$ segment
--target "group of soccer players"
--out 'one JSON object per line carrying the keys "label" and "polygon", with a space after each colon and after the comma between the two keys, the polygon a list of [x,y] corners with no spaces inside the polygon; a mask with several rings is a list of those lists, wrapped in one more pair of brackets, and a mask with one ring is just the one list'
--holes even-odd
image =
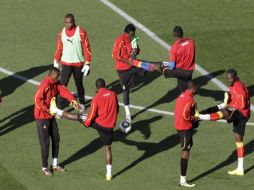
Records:
{"label": "group of soccer players", "polygon": [[[147,76],[147,72],[157,72],[162,74],[167,78],[176,78],[181,92],[176,102],[175,113],[175,127],[180,138],[182,152],[180,165],[181,171],[180,181],[179,185],[186,187],[194,187],[195,185],[187,181],[186,177],[189,155],[190,150],[193,144],[192,137],[194,127],[197,125],[199,120],[208,120],[215,121],[223,118],[233,123],[238,156],[238,166],[236,170],[227,172],[232,175],[244,175],[243,163],[244,153],[243,139],[246,124],[250,115],[250,101],[247,88],[239,79],[235,70],[233,69],[228,70],[226,75],[229,86],[229,92],[225,94],[223,103],[217,106],[209,108],[200,112],[196,109],[194,97],[197,90],[196,86],[192,80],[192,76],[195,65],[195,45],[192,39],[183,37],[183,29],[179,26],[174,27],[173,34],[175,41],[170,50],[170,60],[165,62],[154,62],[136,59],[140,51],[138,44],[138,38],[135,33],[136,29],[133,24],[128,24],[125,28],[123,33],[116,40],[112,52],[112,56],[115,61],[115,68],[119,77],[123,94],[124,109],[126,114],[126,121],[131,124],[132,120],[129,105],[129,93],[134,84],[135,75]],[[79,110],[83,113],[85,109],[84,90],[82,78],[88,75],[90,70],[91,52],[87,34],[85,30],[76,25],[73,14],[66,14],[65,19],[66,28],[65,26],[59,34],[56,53],[54,57],[54,66],[39,87],[34,97],[35,105],[35,109],[34,113],[36,121],[39,139],[41,147],[42,163],[42,171],[44,175],[51,176],[54,171],[65,171],[62,167],[57,164],[60,137],[55,116],[62,117],[71,120],[78,120],[86,127],[91,126],[97,130],[105,147],[106,165],[106,180],[112,180],[112,159],[111,144],[113,140],[113,129],[115,126],[119,109],[116,93],[106,88],[105,81],[101,78],[97,79],[95,83],[97,90],[97,94],[93,97],[89,114],[73,114],[62,110],[62,106],[63,98],[66,98],[75,109]],[[72,73],[74,77],[79,99],[79,104],[75,99],[66,86]],[[49,144],[49,138],[52,138],[52,167],[48,168]],[[56,97],[58,100],[56,104]]]}

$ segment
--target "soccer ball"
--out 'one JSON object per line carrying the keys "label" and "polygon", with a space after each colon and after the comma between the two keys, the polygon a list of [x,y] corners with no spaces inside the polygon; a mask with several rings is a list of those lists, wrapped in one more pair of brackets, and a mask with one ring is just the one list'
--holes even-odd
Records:
{"label": "soccer ball", "polygon": [[126,121],[121,122],[119,126],[119,127],[121,131],[122,132],[127,134],[131,129],[131,123],[125,120]]}
{"label": "soccer ball", "polygon": [[81,123],[85,122],[87,118],[88,114],[81,114],[79,115],[78,116],[78,121]]}

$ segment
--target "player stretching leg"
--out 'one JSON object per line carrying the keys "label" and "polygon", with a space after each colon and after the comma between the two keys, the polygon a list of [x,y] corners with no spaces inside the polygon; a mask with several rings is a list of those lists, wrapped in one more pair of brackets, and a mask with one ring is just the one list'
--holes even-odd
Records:
{"label": "player stretching leg", "polygon": [[105,150],[106,166],[106,180],[112,180],[112,157],[111,146],[113,139],[113,130],[115,126],[116,121],[119,108],[118,106],[118,102],[116,94],[112,91],[108,90],[105,86],[105,81],[99,77],[96,82],[97,93],[92,100],[91,104],[91,108],[88,115],[84,114],[80,115],[70,113],[59,110],[56,106],[55,99],[52,99],[50,109],[50,113],[53,115],[58,115],[67,119],[72,120],[78,120],[87,128],[91,126],[97,130],[104,145]]}
{"label": "player stretching leg", "polygon": [[250,116],[250,100],[248,91],[244,84],[239,79],[237,76],[237,72],[233,69],[228,70],[226,75],[229,86],[229,94],[225,93],[224,101],[225,102],[217,106],[211,107],[199,113],[196,113],[196,116],[201,120],[206,120],[215,121],[221,119],[226,119],[229,123],[233,122],[233,133],[234,133],[237,150],[238,161],[238,165],[237,169],[228,172],[228,174],[233,175],[244,176],[244,169],[243,165],[244,159],[244,147],[243,140],[245,131],[245,127],[248,120]]}

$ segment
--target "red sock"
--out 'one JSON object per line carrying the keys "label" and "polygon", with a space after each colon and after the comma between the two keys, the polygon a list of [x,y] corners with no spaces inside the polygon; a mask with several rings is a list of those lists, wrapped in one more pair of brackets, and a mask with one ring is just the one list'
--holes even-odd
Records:
{"label": "red sock", "polygon": [[210,119],[211,121],[215,121],[221,119],[221,115],[217,112],[215,113],[211,113],[210,115]]}
{"label": "red sock", "polygon": [[238,146],[237,151],[238,158],[243,158],[244,156],[244,147],[239,147]]}

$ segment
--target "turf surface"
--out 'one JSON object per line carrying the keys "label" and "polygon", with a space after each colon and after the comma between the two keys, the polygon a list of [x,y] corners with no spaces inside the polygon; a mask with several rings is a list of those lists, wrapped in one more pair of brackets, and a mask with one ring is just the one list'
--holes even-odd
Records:
{"label": "turf surface", "polygon": [[[113,173],[116,177],[110,182],[106,182],[104,178],[105,173],[104,152],[102,148],[96,131],[92,129],[85,129],[78,123],[60,120],[59,124],[61,139],[59,160],[63,163],[68,171],[63,174],[59,173],[51,178],[45,177],[40,173],[40,152],[33,114],[33,95],[37,87],[8,75],[0,72],[0,88],[4,96],[4,102],[0,108],[0,189],[142,189],[179,189],[177,185],[179,176],[179,148],[178,141],[173,125],[173,117],[150,112],[131,109],[132,113],[135,117],[132,132],[125,136],[115,131],[115,140],[113,144]],[[55,49],[57,33],[63,25],[63,16],[68,12],[73,12],[79,25],[85,28],[88,32],[92,50],[92,72],[85,80],[86,95],[93,96],[95,91],[94,84],[95,79],[99,77],[105,78],[110,87],[119,94],[119,100],[122,101],[117,75],[113,69],[114,63],[111,57],[111,52],[115,38],[122,33],[124,27],[128,22],[98,1],[37,1],[28,0],[24,1],[2,1],[0,15],[1,33],[0,38],[1,42],[0,49],[1,55],[0,66],[18,74],[37,81],[41,81],[50,67]],[[197,49],[197,63],[224,82],[225,68],[234,67],[238,70],[240,76],[250,88],[250,93],[253,97],[252,66],[252,43],[254,26],[252,25],[253,11],[253,1],[189,1],[185,0],[177,1],[166,0],[156,1],[124,1],[111,1],[153,31],[163,39],[171,44],[170,32],[175,23],[183,26],[187,36],[195,38]],[[254,162],[252,149],[254,145],[253,135],[254,131],[253,126],[247,126],[245,139],[246,149],[246,157],[245,161],[246,175],[242,177],[227,176],[227,170],[234,169],[236,162],[235,146],[232,134],[232,127],[222,123],[203,122],[194,136],[194,143],[189,164],[188,176],[198,184],[197,189],[253,189],[253,175]],[[131,101],[132,105],[148,106],[161,110],[174,111],[174,103],[178,93],[175,80],[168,80],[153,74],[146,79],[138,78],[136,82],[137,88],[131,93]],[[196,99],[201,109],[217,103],[223,98],[223,92],[205,77],[195,72],[195,80],[202,85]],[[138,30],[142,52],[140,58],[152,60],[168,60],[168,52],[145,34]],[[124,117],[124,113],[122,108],[119,115],[118,124]],[[70,89],[75,91],[73,80],[69,84]],[[254,121],[252,116],[250,122]]]}

